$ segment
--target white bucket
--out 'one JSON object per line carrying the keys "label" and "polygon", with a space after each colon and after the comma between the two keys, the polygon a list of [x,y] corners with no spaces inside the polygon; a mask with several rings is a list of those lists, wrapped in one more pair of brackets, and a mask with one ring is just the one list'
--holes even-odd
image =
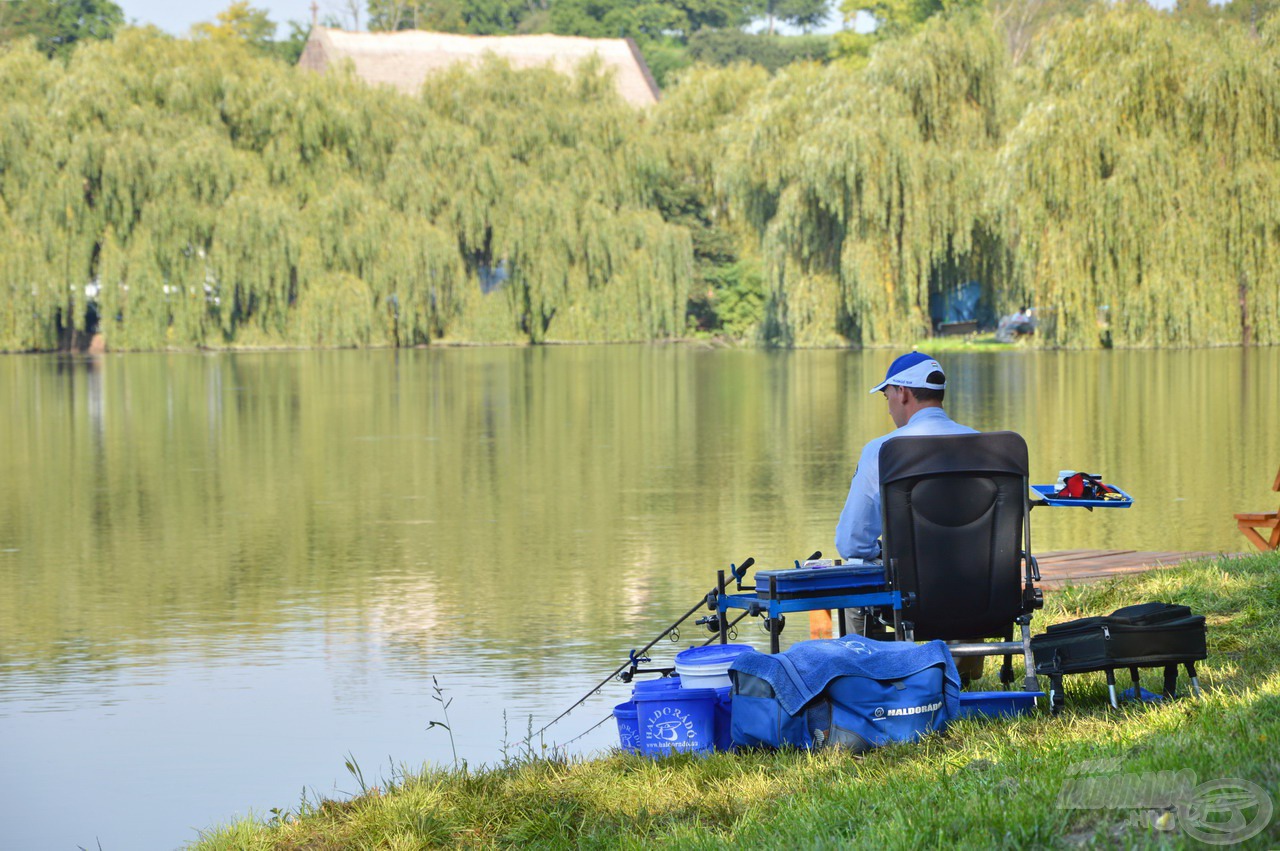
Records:
{"label": "white bucket", "polygon": [[681,687],[687,689],[718,689],[730,687],[731,683],[728,672],[736,657],[746,651],[754,649],[748,645],[734,644],[714,644],[706,646],[690,648],[676,655],[675,668],[680,677]]}

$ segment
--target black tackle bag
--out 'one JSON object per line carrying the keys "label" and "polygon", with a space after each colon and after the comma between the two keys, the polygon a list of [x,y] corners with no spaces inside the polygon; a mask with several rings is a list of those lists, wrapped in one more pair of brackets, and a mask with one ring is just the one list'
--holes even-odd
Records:
{"label": "black tackle bag", "polygon": [[1139,668],[1165,666],[1165,697],[1174,696],[1178,664],[1185,664],[1196,688],[1194,663],[1207,657],[1205,618],[1192,612],[1188,606],[1159,602],[1151,602],[1121,608],[1106,616],[1084,618],[1050,626],[1045,632],[1032,638],[1030,642],[1036,674],[1050,677],[1054,685],[1054,710],[1061,704],[1061,676],[1069,674],[1105,671],[1114,697],[1114,671],[1118,668],[1129,668],[1136,686]]}

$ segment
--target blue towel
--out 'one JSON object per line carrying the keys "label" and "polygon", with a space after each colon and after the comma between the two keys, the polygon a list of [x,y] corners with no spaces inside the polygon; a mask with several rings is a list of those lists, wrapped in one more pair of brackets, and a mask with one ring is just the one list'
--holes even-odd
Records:
{"label": "blue towel", "polygon": [[1159,702],[1163,700],[1163,696],[1152,692],[1145,688],[1139,687],[1137,696],[1135,698],[1135,691],[1132,687],[1123,691],[1120,695],[1120,699],[1127,701],[1136,699],[1145,702]]}
{"label": "blue towel", "polygon": [[[944,678],[955,685],[948,696],[959,691],[959,676],[950,652],[944,642],[936,640],[921,644],[906,642],[884,642],[849,634],[843,638],[801,641],[776,656],[749,650],[738,656],[730,669],[755,676],[769,683],[778,702],[788,714],[794,715],[825,689],[832,679],[843,676],[861,676],[879,680],[901,680],[931,666],[944,665]],[[958,701],[949,714],[954,716],[958,711]]]}

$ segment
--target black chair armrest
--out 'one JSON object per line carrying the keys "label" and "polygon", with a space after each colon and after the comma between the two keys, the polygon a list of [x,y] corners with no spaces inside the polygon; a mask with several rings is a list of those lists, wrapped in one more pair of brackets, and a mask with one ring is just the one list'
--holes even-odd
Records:
{"label": "black chair armrest", "polygon": [[1038,565],[1038,562],[1034,556],[1024,552],[1022,554],[1029,564],[1031,577],[1035,581],[1041,581],[1041,577]]}

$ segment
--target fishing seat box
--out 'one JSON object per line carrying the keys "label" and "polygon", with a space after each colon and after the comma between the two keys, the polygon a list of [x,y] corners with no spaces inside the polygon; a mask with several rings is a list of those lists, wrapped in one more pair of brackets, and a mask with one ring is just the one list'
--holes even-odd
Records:
{"label": "fishing seat box", "polygon": [[1173,697],[1176,689],[1177,665],[1185,665],[1195,693],[1200,694],[1193,662],[1206,659],[1205,617],[1195,614],[1186,606],[1157,602],[1122,607],[1108,616],[1084,618],[1050,626],[1045,632],[1032,638],[1030,642],[1036,675],[1048,676],[1051,681],[1051,709],[1056,713],[1063,704],[1062,676],[1071,674],[1106,671],[1111,705],[1117,706],[1114,672],[1117,668],[1128,668],[1133,680],[1135,697],[1141,695],[1138,668],[1164,666],[1164,697]]}
{"label": "fishing seat box", "polygon": [[886,581],[884,565],[876,563],[853,563],[839,566],[794,568],[788,569],[757,571],[755,579],[758,600],[770,600],[770,577],[776,577],[776,591],[778,600],[835,596],[870,592],[883,589]]}

